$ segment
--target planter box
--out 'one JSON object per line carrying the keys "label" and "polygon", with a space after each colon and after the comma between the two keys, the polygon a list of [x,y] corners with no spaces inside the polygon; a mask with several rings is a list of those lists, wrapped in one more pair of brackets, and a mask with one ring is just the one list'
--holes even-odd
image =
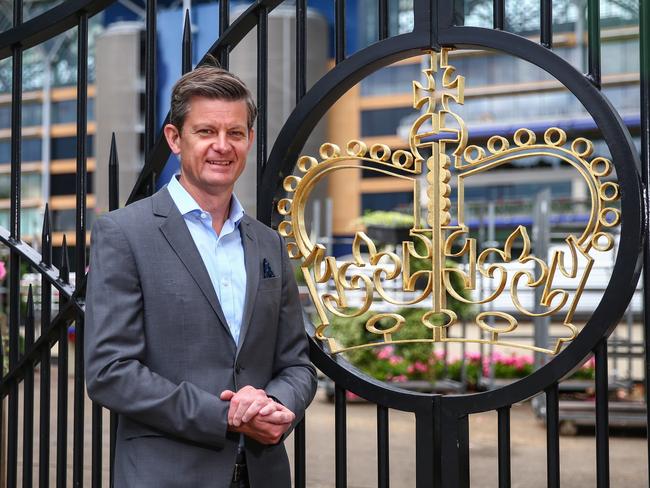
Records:
{"label": "planter box", "polygon": [[399,244],[403,241],[409,240],[409,236],[410,228],[406,227],[399,227],[377,226],[369,225],[367,228],[367,235],[377,244]]}

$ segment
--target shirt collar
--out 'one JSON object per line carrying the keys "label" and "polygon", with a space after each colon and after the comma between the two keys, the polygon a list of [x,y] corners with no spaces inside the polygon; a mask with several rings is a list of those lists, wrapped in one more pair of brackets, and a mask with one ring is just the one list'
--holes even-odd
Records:
{"label": "shirt collar", "polygon": [[[184,216],[193,212],[202,212],[204,211],[195,200],[180,183],[178,179],[179,174],[175,174],[171,179],[167,186],[169,193],[181,214]],[[240,222],[244,215],[244,209],[236,196],[232,194],[229,214],[228,218],[236,227]]]}

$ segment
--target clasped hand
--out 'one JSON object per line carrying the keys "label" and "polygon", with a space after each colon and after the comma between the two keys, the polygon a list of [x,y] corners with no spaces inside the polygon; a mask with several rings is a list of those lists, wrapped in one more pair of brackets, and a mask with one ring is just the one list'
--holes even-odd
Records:
{"label": "clasped hand", "polygon": [[242,433],[263,444],[275,444],[279,442],[283,434],[288,430],[295,418],[295,414],[281,404],[268,397],[264,390],[247,385],[236,392],[225,390],[220,395],[221,400],[230,402],[228,421],[229,430]]}

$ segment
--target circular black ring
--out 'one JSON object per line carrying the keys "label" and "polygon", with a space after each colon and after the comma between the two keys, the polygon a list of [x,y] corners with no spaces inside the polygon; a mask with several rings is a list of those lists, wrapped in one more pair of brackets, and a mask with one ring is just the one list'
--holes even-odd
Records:
{"label": "circular black ring", "polygon": [[[527,377],[497,390],[465,395],[442,396],[446,408],[461,415],[496,409],[529,398],[554,384],[576,367],[618,323],[634,293],[641,268],[644,216],[642,189],[639,172],[640,163],[628,132],[616,111],[594,86],[568,63],[549,50],[531,41],[506,32],[472,27],[452,27],[439,33],[439,44],[450,47],[490,49],[506,53],[536,65],[553,76],[572,92],[588,111],[601,131],[610,150],[621,190],[621,206],[622,216],[620,242],[612,276],[598,306],[576,339],[554,359]],[[264,205],[271,211],[274,196],[284,175],[290,173],[301,149],[316,123],[339,97],[369,73],[398,59],[414,55],[429,48],[416,36],[404,35],[375,44],[345,60],[328,73],[308,92],[284,125],[272,150],[263,185],[261,196],[267,200]],[[312,339],[311,349],[313,363],[341,386],[373,402],[401,410],[414,411],[423,403],[441,395],[418,394],[396,388],[369,377],[344,361],[338,361],[323,350],[321,344]]]}

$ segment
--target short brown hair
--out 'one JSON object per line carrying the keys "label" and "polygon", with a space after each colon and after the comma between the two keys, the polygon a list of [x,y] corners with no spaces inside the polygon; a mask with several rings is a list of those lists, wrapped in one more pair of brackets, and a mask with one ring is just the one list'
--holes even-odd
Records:
{"label": "short brown hair", "polygon": [[237,101],[242,100],[246,102],[247,108],[247,121],[248,129],[252,128],[258,112],[250,91],[239,77],[224,69],[210,65],[202,65],[182,76],[173,87],[171,96],[170,123],[181,131],[189,109],[190,99],[195,96],[222,100]]}

